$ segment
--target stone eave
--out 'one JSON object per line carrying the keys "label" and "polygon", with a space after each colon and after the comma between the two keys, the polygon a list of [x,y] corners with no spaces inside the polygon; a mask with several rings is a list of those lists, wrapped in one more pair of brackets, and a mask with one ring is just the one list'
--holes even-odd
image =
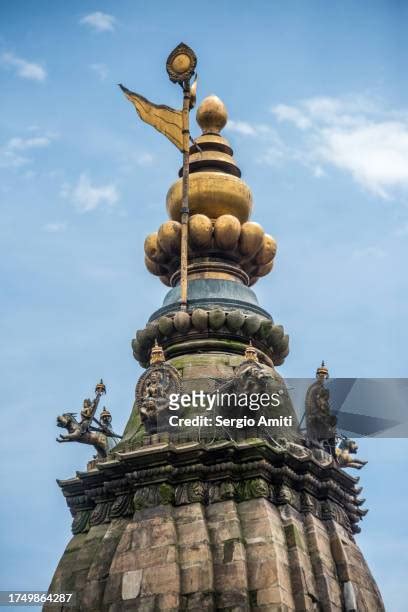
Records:
{"label": "stone eave", "polygon": [[77,477],[62,481],[58,481],[72,513],[90,510],[99,504],[111,504],[120,496],[131,496],[147,487],[167,486],[174,489],[198,481],[209,487],[225,482],[230,482],[232,486],[239,487],[246,482],[261,480],[275,491],[276,503],[285,503],[286,488],[296,495],[309,495],[320,505],[324,500],[342,508],[347,515],[353,531],[357,531],[356,524],[366,513],[357,497],[356,484],[359,480],[347,474],[336,465],[322,465],[315,457],[297,457],[285,450],[277,449],[265,440],[225,441],[209,446],[202,443],[189,443],[177,445],[169,443],[143,447],[129,452],[116,453],[114,459],[98,463],[88,472],[77,472]]}

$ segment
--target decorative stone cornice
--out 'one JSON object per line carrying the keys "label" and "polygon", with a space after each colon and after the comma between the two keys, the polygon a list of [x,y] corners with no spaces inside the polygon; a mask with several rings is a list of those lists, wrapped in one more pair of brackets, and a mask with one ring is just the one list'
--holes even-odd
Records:
{"label": "decorative stone cornice", "polygon": [[[169,355],[177,354],[176,346],[182,342],[182,353],[190,352],[185,343],[191,341],[191,351],[197,351],[197,341],[201,341],[201,349],[205,348],[206,344],[218,343],[218,348],[228,351],[242,354],[243,350],[241,343],[247,345],[250,341],[264,356],[264,361],[278,365],[282,364],[289,352],[289,339],[281,325],[275,325],[271,319],[254,314],[249,315],[238,309],[232,310],[226,310],[219,308],[208,310],[197,308],[187,312],[178,311],[149,322],[145,328],[136,332],[136,337],[132,342],[133,354],[136,360],[144,367],[148,365],[152,347],[158,342]],[[232,344],[235,340],[237,347]]]}
{"label": "decorative stone cornice", "polygon": [[242,443],[222,442],[211,446],[197,443],[180,445],[164,444],[118,453],[110,461],[97,463],[95,468],[88,472],[78,472],[77,478],[59,482],[74,518],[73,532],[86,531],[90,526],[110,521],[121,516],[129,516],[136,510],[163,504],[178,505],[199,502],[207,505],[225,499],[234,499],[238,502],[257,497],[267,498],[275,505],[288,504],[300,512],[310,513],[323,520],[336,520],[351,533],[359,532],[358,523],[367,512],[360,508],[361,502],[358,498],[357,480],[340,469],[335,464],[323,465],[311,455],[306,457],[296,457],[290,451],[273,448],[271,444],[256,439]]}

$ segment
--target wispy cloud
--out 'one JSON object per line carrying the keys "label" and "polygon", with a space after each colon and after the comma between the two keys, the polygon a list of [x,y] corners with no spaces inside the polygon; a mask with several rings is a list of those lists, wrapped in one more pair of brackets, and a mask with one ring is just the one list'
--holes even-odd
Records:
{"label": "wispy cloud", "polygon": [[107,77],[109,73],[108,69],[106,65],[102,63],[95,63],[90,65],[90,68],[99,78],[102,81],[106,80]]}
{"label": "wispy cloud", "polygon": [[299,128],[303,130],[311,127],[311,122],[309,118],[302,112],[296,107],[280,104],[272,108],[272,111],[280,122],[284,121],[288,121],[293,123]]}
{"label": "wispy cloud", "polygon": [[344,98],[319,97],[303,100],[295,105],[280,104],[270,109],[278,121],[290,123],[302,132],[302,139],[296,144],[297,154],[289,156],[314,168],[315,176],[322,176],[325,166],[333,166],[350,174],[355,181],[371,192],[385,199],[395,197],[398,191],[408,189],[408,122],[407,113],[383,110],[364,96],[353,96]]}
{"label": "wispy cloud", "polygon": [[62,222],[50,222],[52,223],[48,223],[43,226],[43,230],[48,233],[59,233],[65,231],[67,226],[66,223]]}
{"label": "wispy cloud", "polygon": [[27,138],[18,136],[10,139],[0,148],[0,167],[5,168],[18,168],[31,162],[32,158],[28,156],[30,150],[39,149],[48,147],[56,136],[55,134],[45,134]]}
{"label": "wispy cloud", "polygon": [[80,20],[80,24],[88,26],[95,30],[100,32],[109,31],[114,31],[116,24],[116,18],[112,15],[108,14],[98,11],[96,11],[85,16]]}
{"label": "wispy cloud", "polygon": [[237,120],[233,120],[229,119],[227,125],[225,129],[245,136],[257,136],[269,134],[272,131],[269,125],[250,123],[246,121]]}
{"label": "wispy cloud", "polygon": [[83,212],[93,211],[103,205],[112,206],[118,202],[119,198],[119,193],[114,183],[110,183],[98,186],[92,183],[86,173],[81,174],[77,183],[73,186],[64,184],[61,191],[62,196],[71,199],[78,211]]}
{"label": "wispy cloud", "polygon": [[140,153],[137,157],[137,164],[141,166],[148,166],[152,164],[154,160],[154,156],[147,152],[143,152],[145,153]]}
{"label": "wispy cloud", "polygon": [[15,72],[19,77],[39,82],[43,82],[47,77],[47,72],[41,65],[27,60],[18,56],[11,52],[5,52],[0,57],[0,64],[7,69],[14,69]]}
{"label": "wispy cloud", "polygon": [[14,150],[22,151],[34,148],[43,148],[49,146],[51,142],[51,138],[48,136],[37,136],[39,137],[27,138],[15,137],[9,140],[7,144],[7,148]]}

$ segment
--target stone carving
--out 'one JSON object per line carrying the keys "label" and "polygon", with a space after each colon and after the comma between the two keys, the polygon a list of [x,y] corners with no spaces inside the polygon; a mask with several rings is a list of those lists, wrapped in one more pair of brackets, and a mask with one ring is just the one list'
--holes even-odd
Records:
{"label": "stone carving", "polygon": [[57,426],[68,430],[68,435],[59,434],[61,435],[55,440],[60,443],[65,442],[77,442],[85,444],[93,445],[97,452],[96,458],[101,459],[105,458],[112,445],[108,439],[119,439],[121,436],[113,432],[111,425],[112,418],[110,412],[104,407],[98,420],[95,415],[101,395],[106,393],[105,385],[102,380],[95,387],[95,397],[93,401],[89,399],[84,399],[81,411],[81,420],[78,422],[76,418],[76,413],[68,412],[57,417]]}
{"label": "stone carving", "polygon": [[88,510],[84,510],[76,513],[76,514],[73,520],[71,529],[73,534],[76,535],[80,533],[88,531],[89,527],[90,511]]}
{"label": "stone carving", "polygon": [[335,450],[336,456],[338,463],[341,467],[345,467],[357,469],[360,469],[365,466],[367,462],[353,457],[357,453],[358,447],[357,443],[353,440],[347,438],[343,438]]}
{"label": "stone carving", "polygon": [[233,393],[250,395],[252,393],[261,393],[267,390],[275,382],[269,371],[263,365],[258,362],[257,353],[251,343],[245,350],[245,357],[241,364],[235,369],[233,377],[225,382],[219,389],[219,393]]}
{"label": "stone carving", "polygon": [[282,364],[289,353],[289,338],[281,325],[275,325],[271,320],[255,314],[245,314],[239,310],[228,311],[220,308],[209,310],[199,309],[193,309],[190,314],[184,312],[182,317],[171,314],[162,316],[158,319],[149,322],[146,327],[137,331],[136,336],[132,341],[133,356],[143,367],[147,367],[152,349],[160,338],[168,344],[170,340],[184,334],[188,328],[189,338],[200,337],[204,335],[210,339],[224,338],[227,330],[229,335],[239,338],[243,341],[252,342],[273,361],[275,366]]}
{"label": "stone carving", "polygon": [[330,393],[324,384],[329,375],[328,370],[323,361],[321,365],[317,370],[316,375],[317,380],[309,387],[306,394],[305,403],[306,430],[307,440],[312,447],[317,445],[321,447],[335,458],[336,427],[337,419],[331,412],[330,407]]}
{"label": "stone carving", "polygon": [[170,393],[180,393],[181,384],[178,372],[173,366],[164,362],[164,355],[161,357],[159,353],[162,349],[156,345],[152,352],[151,362],[152,364],[139,379],[136,388],[136,405],[145,429],[148,434],[155,434],[160,428],[160,415],[164,415],[168,411]]}
{"label": "stone carving", "polygon": [[106,458],[108,450],[107,438],[105,434],[89,431],[81,432],[81,425],[76,419],[74,413],[65,413],[57,417],[57,426],[63,428],[67,429],[68,433],[67,435],[61,435],[55,440],[60,443],[65,442],[76,442],[93,445],[97,452],[97,458]]}
{"label": "stone carving", "polygon": [[110,518],[116,518],[122,516],[127,516],[133,514],[134,510],[133,505],[133,495],[126,493],[118,496],[113,503],[110,509]]}
{"label": "stone carving", "polygon": [[109,521],[109,513],[112,502],[110,501],[106,501],[97,504],[93,510],[90,516],[90,525],[92,526],[101,524]]}

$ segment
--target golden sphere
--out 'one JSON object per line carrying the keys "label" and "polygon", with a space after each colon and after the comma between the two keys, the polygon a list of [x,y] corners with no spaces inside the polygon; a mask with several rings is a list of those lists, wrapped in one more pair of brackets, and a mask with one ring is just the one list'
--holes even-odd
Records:
{"label": "golden sphere", "polygon": [[160,276],[160,279],[163,284],[168,287],[172,287],[171,286],[170,280],[168,276]]}
{"label": "golden sphere", "polygon": [[161,225],[158,231],[158,242],[160,246],[166,254],[171,255],[175,255],[179,254],[180,250],[181,232],[181,225],[179,222],[172,220],[166,222]]}
{"label": "golden sphere", "polygon": [[[248,220],[252,207],[252,194],[245,182],[234,176],[221,172],[200,171],[190,175],[189,182],[189,202],[190,214],[201,213],[212,219],[216,218],[224,214],[231,214],[238,218],[242,223]],[[178,179],[170,188],[167,194],[166,201],[167,208],[170,218],[174,220],[180,220],[180,212],[182,201],[182,179]]]}
{"label": "golden sphere", "polygon": [[257,277],[261,277],[265,276],[270,273],[273,268],[274,263],[275,262],[271,261],[269,263],[262,265],[258,266],[257,270],[256,271],[256,275]]}
{"label": "golden sphere", "polygon": [[227,214],[219,217],[216,221],[214,227],[214,234],[216,245],[220,248],[226,250],[233,250],[237,245],[241,229],[241,225],[239,221],[235,216]]}
{"label": "golden sphere", "polygon": [[152,274],[156,276],[160,276],[164,275],[166,271],[163,267],[149,259],[146,255],[145,258],[145,265],[149,272]]}
{"label": "golden sphere", "polygon": [[253,222],[247,222],[242,225],[240,237],[239,242],[239,249],[241,254],[254,256],[260,249],[262,245],[264,236],[264,231],[262,227],[259,223]]}
{"label": "golden sphere", "polygon": [[172,69],[178,74],[182,74],[188,71],[191,65],[191,61],[189,56],[187,54],[181,53],[174,57],[174,58],[171,64]]}
{"label": "golden sphere", "polygon": [[227,123],[228,116],[226,108],[223,102],[215,95],[210,95],[202,101],[197,110],[196,119],[204,134],[207,133],[219,133]]}
{"label": "golden sphere", "polygon": [[144,244],[144,250],[147,257],[151,260],[157,263],[162,263],[166,260],[166,256],[160,246],[158,242],[158,235],[156,231],[146,237]]}
{"label": "golden sphere", "polygon": [[255,260],[257,264],[263,265],[267,264],[272,261],[276,254],[277,246],[276,242],[272,236],[265,234],[263,240],[262,246],[260,250],[257,255]]}
{"label": "golden sphere", "polygon": [[202,249],[206,249],[211,247],[212,241],[213,227],[211,219],[205,215],[201,214],[193,214],[189,220],[189,240],[192,246]]}
{"label": "golden sphere", "polygon": [[144,250],[147,257],[154,261],[156,257],[158,249],[157,234],[157,232],[150,234],[146,237],[144,244]]}

